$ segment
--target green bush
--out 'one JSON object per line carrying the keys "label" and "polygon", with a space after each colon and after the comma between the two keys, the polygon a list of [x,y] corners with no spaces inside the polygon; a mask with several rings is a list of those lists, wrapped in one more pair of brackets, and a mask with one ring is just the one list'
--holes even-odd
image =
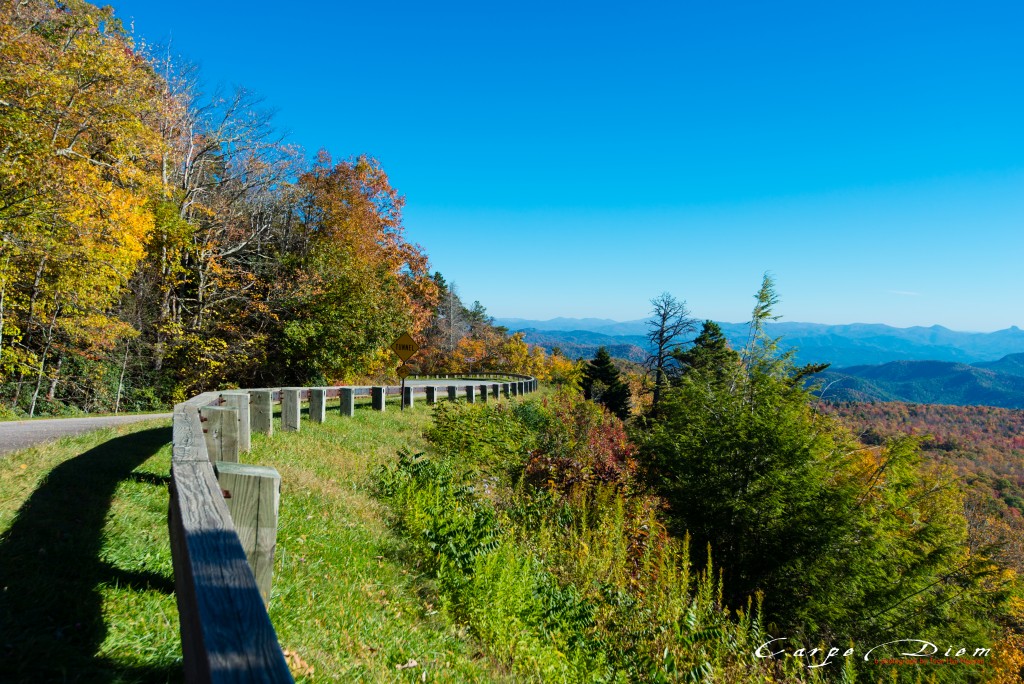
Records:
{"label": "green bush", "polygon": [[[660,501],[637,492],[630,483],[628,448],[621,422],[599,408],[566,395],[550,400],[532,400],[505,406],[447,404],[435,410],[435,424],[427,433],[437,453],[432,456],[401,454],[396,464],[377,473],[378,492],[390,505],[416,563],[437,590],[442,607],[452,620],[465,625],[517,674],[543,681],[739,681],[800,666],[751,659],[760,631],[758,608],[750,603],[738,612],[723,606],[721,580],[712,568],[692,573],[687,542],[671,538],[660,519]],[[535,481],[524,474],[539,462],[570,464],[558,471],[572,476]],[[600,469],[610,462],[621,467]]]}
{"label": "green bush", "polygon": [[434,408],[434,424],[427,432],[427,436],[439,454],[457,458],[468,467],[474,468],[486,474],[507,475],[520,469],[532,447],[533,434],[521,418],[518,411],[506,403],[494,404],[470,404],[450,402],[441,402]]}

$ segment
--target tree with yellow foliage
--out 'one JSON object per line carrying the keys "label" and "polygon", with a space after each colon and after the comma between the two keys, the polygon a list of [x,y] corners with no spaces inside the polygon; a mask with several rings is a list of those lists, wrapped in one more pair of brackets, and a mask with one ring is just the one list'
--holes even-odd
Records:
{"label": "tree with yellow foliage", "polygon": [[96,349],[106,350],[134,332],[111,312],[143,255],[154,223],[147,203],[154,190],[153,164],[161,143],[151,124],[159,85],[148,63],[133,52],[131,42],[109,10],[82,3],[4,3],[0,13],[0,61],[4,70],[0,85],[0,215],[0,297],[4,307],[0,324],[0,380],[15,375],[14,402],[29,388],[28,413],[33,414],[45,379],[54,382],[66,360],[89,360]]}

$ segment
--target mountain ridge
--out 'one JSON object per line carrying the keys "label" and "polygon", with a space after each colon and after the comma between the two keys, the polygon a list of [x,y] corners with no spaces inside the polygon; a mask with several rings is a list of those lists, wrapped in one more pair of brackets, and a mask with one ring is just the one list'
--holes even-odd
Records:
{"label": "mountain ridge", "polygon": [[826,370],[816,375],[814,379],[819,385],[816,393],[825,400],[833,402],[865,402],[892,401],[969,406],[991,406],[1014,409],[1024,409],[1024,372],[1012,373],[992,369],[1008,366],[1016,370],[1024,371],[1024,354],[1014,354],[984,366],[940,361],[898,361],[875,365],[866,365]]}
{"label": "mountain ridge", "polygon": [[[1024,352],[1024,331],[1017,326],[986,333],[956,331],[940,325],[898,328],[884,324],[821,324],[797,322],[775,322],[765,326],[769,335],[780,338],[783,349],[795,349],[798,363],[829,363],[836,367],[879,364],[903,360],[933,360],[966,363],[999,362],[1006,356]],[[643,320],[618,322],[595,318],[584,319],[558,318],[545,321],[522,319],[495,319],[495,323],[524,333],[527,342],[551,349],[559,346],[568,356],[590,358],[599,346],[607,346],[612,355],[633,360],[642,355],[646,347],[646,324]],[[734,348],[746,345],[749,324],[721,322],[720,326]],[[619,353],[612,351],[611,346],[619,346]]]}

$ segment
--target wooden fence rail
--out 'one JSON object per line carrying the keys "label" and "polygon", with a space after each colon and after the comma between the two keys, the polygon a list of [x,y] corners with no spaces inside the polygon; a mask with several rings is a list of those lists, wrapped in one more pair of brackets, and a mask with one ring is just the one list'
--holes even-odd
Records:
{"label": "wooden fence rail", "polygon": [[538,389],[537,379],[520,374],[486,374],[417,376],[418,380],[437,380],[435,384],[407,385],[404,397],[399,386],[354,386],[253,389],[203,393],[175,406],[173,416],[173,447],[168,521],[186,682],[293,682],[292,677],[265,607],[270,595],[281,480],[275,468],[238,463],[241,456],[249,450],[251,431],[273,434],[273,404],[282,404],[281,430],[300,430],[301,402],[309,402],[309,420],[323,423],[329,399],[338,399],[340,416],[353,416],[356,397],[371,397],[375,410],[385,410],[387,396],[399,395],[405,405],[412,405],[414,395],[421,393],[429,404],[444,396],[454,401],[461,393],[468,401],[487,400],[488,388],[493,398],[521,395]]}

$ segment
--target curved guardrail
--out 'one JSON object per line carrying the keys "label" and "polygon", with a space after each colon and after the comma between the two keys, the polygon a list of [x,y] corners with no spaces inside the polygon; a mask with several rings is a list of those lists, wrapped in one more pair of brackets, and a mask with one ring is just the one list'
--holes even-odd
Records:
{"label": "curved guardrail", "polygon": [[[273,431],[273,404],[282,403],[281,430],[299,430],[301,402],[309,401],[309,420],[323,422],[329,398],[338,398],[341,415],[353,415],[356,397],[369,395],[374,410],[385,410],[387,396],[402,393],[398,386],[338,386],[330,387],[270,388],[203,393],[175,406],[173,416],[173,444],[169,512],[169,526],[186,682],[293,682],[292,677],[265,607],[269,599],[281,479],[274,468],[238,464],[239,454],[248,451],[251,431]],[[538,380],[525,374],[474,374],[413,376],[418,384],[406,385],[401,403],[411,405],[416,395],[424,395],[427,402],[463,397],[470,402],[524,394],[537,390]]]}

